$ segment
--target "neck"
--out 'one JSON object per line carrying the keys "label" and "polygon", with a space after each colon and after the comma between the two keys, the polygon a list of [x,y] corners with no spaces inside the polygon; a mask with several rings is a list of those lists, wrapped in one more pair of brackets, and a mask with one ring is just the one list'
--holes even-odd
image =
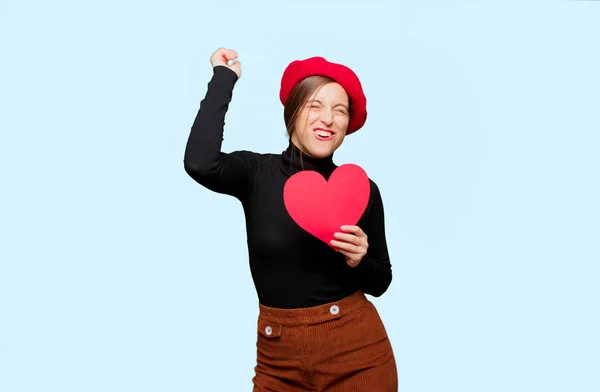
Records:
{"label": "neck", "polygon": [[333,161],[333,154],[323,158],[318,158],[312,157],[303,152],[296,144],[290,140],[287,149],[282,153],[283,167],[284,171],[290,175],[303,170],[311,170],[316,171],[326,176],[330,175],[336,167]]}

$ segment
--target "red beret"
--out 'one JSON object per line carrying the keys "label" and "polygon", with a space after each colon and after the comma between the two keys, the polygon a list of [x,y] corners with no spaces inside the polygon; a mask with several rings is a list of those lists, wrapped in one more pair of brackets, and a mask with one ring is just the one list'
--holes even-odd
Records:
{"label": "red beret", "polygon": [[281,81],[280,100],[284,106],[291,91],[296,84],[306,77],[317,75],[330,77],[342,86],[347,93],[353,105],[353,109],[346,134],[350,134],[356,131],[362,127],[366,121],[367,116],[366,103],[366,99],[360,81],[355,73],[349,68],[341,64],[333,63],[328,61],[322,57],[312,57],[304,60],[297,60],[290,63],[285,70]]}

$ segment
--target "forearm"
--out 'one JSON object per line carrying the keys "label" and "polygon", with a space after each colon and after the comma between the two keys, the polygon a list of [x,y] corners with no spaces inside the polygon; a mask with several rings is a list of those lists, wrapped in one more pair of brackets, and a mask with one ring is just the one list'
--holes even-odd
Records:
{"label": "forearm", "polygon": [[369,245],[366,254],[358,265],[352,269],[359,289],[368,294],[378,297],[385,293],[392,282],[392,268],[386,239],[383,202],[377,185],[371,181],[371,193],[368,206],[364,215],[358,225],[361,226],[367,236]]}
{"label": "forearm", "polygon": [[223,173],[221,151],[225,118],[232,96],[234,86],[238,78],[235,72],[223,66],[216,66],[213,70],[213,76],[208,84],[206,96],[201,102],[200,107],[192,126],[185,150],[184,163],[186,170],[197,176],[216,176]]}
{"label": "forearm", "polygon": [[359,265],[355,268],[358,281],[358,286],[360,290],[375,297],[378,297],[385,293],[390,285],[392,280],[392,272],[389,260],[377,260],[370,257],[368,252]]}
{"label": "forearm", "polygon": [[250,178],[256,164],[256,154],[248,151],[237,151],[230,153],[225,153],[221,151],[222,146],[225,115],[232,97],[233,88],[238,78],[235,72],[223,66],[214,66],[213,71],[213,76],[208,85],[206,96],[202,101],[197,115],[192,126],[186,147],[184,159],[184,167],[187,174],[197,182],[212,191],[232,195],[241,199],[247,194],[250,184]]}

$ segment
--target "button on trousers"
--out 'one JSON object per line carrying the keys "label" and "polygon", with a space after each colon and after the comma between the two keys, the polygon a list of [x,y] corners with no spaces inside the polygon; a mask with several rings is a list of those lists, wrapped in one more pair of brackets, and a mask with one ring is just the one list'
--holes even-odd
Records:
{"label": "button on trousers", "polygon": [[259,305],[259,312],[257,338],[257,362],[253,379],[254,391],[297,392],[305,391],[322,392],[398,392],[397,368],[392,348],[386,330],[374,305],[360,291],[339,301],[314,307],[297,309],[277,309]]}

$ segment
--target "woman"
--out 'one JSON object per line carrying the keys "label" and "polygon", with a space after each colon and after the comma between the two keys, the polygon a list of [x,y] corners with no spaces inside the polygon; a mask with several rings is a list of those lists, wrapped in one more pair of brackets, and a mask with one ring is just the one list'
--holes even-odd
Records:
{"label": "woman", "polygon": [[333,162],[333,153],[342,143],[345,136],[359,130],[366,120],[366,102],[360,82],[353,71],[344,65],[331,63],[320,57],[293,62],[286,68],[281,83],[280,99],[284,105],[284,118],[289,137],[287,149],[280,154],[262,154],[245,150],[226,153],[221,151],[224,121],[235,83],[241,76],[241,66],[235,51],[221,48],[212,55],[213,75],[190,132],[184,159],[185,170],[195,181],[212,191],[233,196],[240,201],[245,213],[250,268],[259,299],[257,342],[257,363],[253,379],[254,391],[365,391],[380,392],[397,391],[397,374],[395,358],[386,331],[374,305],[365,297],[365,293],[378,297],[386,291],[392,279],[391,267],[385,238],[383,205],[378,188],[372,179],[369,203],[357,225],[342,226],[330,246],[299,227],[288,214],[283,201],[283,191],[287,178],[301,170],[315,170],[328,179],[337,166]]}

